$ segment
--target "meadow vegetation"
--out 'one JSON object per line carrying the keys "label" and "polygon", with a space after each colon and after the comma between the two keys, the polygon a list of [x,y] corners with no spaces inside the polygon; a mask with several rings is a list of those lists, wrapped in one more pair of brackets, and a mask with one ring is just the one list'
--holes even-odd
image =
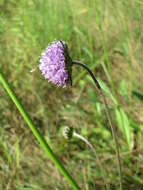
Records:
{"label": "meadow vegetation", "polygon": [[[79,140],[75,139],[68,141],[63,138],[61,130],[62,126],[72,126],[79,133],[88,139],[95,147],[98,155],[103,166],[106,171],[106,178],[112,190],[117,190],[119,186],[119,180],[116,160],[114,143],[107,120],[103,104],[91,79],[83,69],[77,67],[73,67],[73,86],[66,88],[59,88],[54,86],[43,79],[38,69],[31,74],[30,70],[37,67],[41,53],[51,41],[61,39],[67,42],[72,59],[80,60],[90,67],[99,81],[105,93],[116,130],[120,149],[122,168],[124,189],[129,190],[139,190],[143,189],[143,78],[143,4],[142,0],[52,0],[25,0],[21,1],[11,0],[0,0],[0,67],[6,75],[14,90],[37,127],[44,136],[57,156],[80,186],[82,190],[100,190],[105,189],[100,171],[95,158],[90,149],[84,143]],[[44,154],[35,138],[13,104],[5,91],[0,84],[0,190],[70,190],[71,188],[63,177],[49,159]]]}

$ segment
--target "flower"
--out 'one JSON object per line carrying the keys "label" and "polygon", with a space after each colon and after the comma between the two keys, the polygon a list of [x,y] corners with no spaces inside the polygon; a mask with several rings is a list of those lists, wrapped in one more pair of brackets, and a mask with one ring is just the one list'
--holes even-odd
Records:
{"label": "flower", "polygon": [[70,57],[69,58],[68,49],[66,43],[63,41],[55,41],[51,43],[42,54],[41,57],[40,61],[39,68],[41,71],[43,76],[50,82],[57,85],[58,86],[63,86],[63,87],[67,86],[68,83],[71,82],[71,69],[72,61]]}
{"label": "flower", "polygon": [[64,126],[66,127],[64,127],[62,132],[64,137],[67,139],[72,139],[74,132],[72,127]]}

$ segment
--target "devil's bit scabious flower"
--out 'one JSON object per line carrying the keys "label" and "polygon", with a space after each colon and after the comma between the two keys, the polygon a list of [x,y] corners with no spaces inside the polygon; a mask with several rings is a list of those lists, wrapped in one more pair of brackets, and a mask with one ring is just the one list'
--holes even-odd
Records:
{"label": "devil's bit scabious flower", "polygon": [[72,137],[74,132],[72,127],[65,126],[63,129],[63,136],[67,139],[71,139]]}
{"label": "devil's bit scabious flower", "polygon": [[68,49],[66,43],[63,41],[55,41],[51,43],[42,54],[41,57],[40,61],[39,68],[41,71],[43,76],[50,82],[57,85],[57,86],[61,86],[66,87],[69,82],[71,83],[72,61],[70,57],[69,58]]}

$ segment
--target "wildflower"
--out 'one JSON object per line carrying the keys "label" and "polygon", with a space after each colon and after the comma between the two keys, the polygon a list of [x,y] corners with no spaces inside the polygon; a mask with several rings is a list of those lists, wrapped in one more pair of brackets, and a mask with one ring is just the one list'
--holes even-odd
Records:
{"label": "wildflower", "polygon": [[73,136],[73,128],[71,127],[65,126],[63,129],[63,136],[67,139],[71,139]]}
{"label": "wildflower", "polygon": [[66,43],[63,41],[55,41],[51,43],[42,54],[41,57],[39,67],[40,71],[41,69],[42,75],[46,78],[44,79],[48,79],[48,81],[58,86],[63,86],[63,87],[67,86],[68,83],[71,83],[72,61],[68,53],[68,49]]}

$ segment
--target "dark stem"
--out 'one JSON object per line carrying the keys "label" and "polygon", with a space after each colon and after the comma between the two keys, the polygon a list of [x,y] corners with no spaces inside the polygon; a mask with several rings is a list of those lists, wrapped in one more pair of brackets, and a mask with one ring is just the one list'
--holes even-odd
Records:
{"label": "dark stem", "polygon": [[114,139],[116,154],[118,165],[119,174],[120,180],[120,190],[123,190],[122,183],[122,179],[121,164],[119,152],[119,147],[116,134],[115,129],[112,123],[112,120],[110,112],[108,106],[105,96],[103,92],[99,83],[92,72],[88,67],[88,66],[84,64],[79,61],[75,61],[74,59],[73,63],[74,65],[78,65],[82,67],[87,70],[90,75],[95,83],[97,87],[98,91],[102,98],[105,106],[105,110],[108,120],[112,133],[113,139]]}

